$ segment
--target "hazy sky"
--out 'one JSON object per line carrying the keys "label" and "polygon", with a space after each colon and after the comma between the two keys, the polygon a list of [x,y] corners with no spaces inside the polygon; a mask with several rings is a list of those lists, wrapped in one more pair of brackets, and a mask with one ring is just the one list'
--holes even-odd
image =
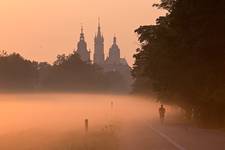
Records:
{"label": "hazy sky", "polygon": [[163,12],[152,7],[152,4],[159,0],[0,0],[0,48],[11,52],[15,51],[21,53],[24,57],[40,61],[47,61],[51,63],[55,60],[57,54],[70,53],[77,47],[77,41],[79,40],[80,28],[82,23],[84,27],[86,40],[88,42],[88,46],[91,50],[93,56],[93,40],[97,27],[98,16],[101,20],[102,29],[105,39],[105,52],[108,56],[108,50],[112,42],[113,35],[116,34],[121,51],[122,57],[126,57],[129,63],[132,64],[133,60],[132,56],[138,46],[137,37],[134,33],[134,30],[141,25],[150,24],[154,24],[157,17],[163,14]]}

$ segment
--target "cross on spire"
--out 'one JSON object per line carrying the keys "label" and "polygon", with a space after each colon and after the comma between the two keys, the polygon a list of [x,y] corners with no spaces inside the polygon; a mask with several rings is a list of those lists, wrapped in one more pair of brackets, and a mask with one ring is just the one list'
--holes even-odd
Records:
{"label": "cross on spire", "polygon": [[100,17],[98,17],[98,34],[101,35],[101,30]]}
{"label": "cross on spire", "polygon": [[84,40],[84,32],[83,25],[81,25],[81,29],[80,38],[81,41]]}
{"label": "cross on spire", "polygon": [[98,17],[98,26],[100,29],[100,17]]}
{"label": "cross on spire", "polygon": [[83,35],[84,32],[83,25],[81,25],[81,32]]}
{"label": "cross on spire", "polygon": [[113,44],[117,44],[117,39],[115,34],[114,33]]}

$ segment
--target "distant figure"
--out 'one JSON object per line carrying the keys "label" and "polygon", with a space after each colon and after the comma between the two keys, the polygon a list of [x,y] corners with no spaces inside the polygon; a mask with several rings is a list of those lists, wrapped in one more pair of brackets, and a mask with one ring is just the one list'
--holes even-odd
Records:
{"label": "distant figure", "polygon": [[161,107],[159,109],[160,120],[162,124],[164,122],[166,110],[162,104]]}
{"label": "distant figure", "polygon": [[88,119],[85,119],[85,131],[87,134],[89,126],[89,122]]}
{"label": "distant figure", "polygon": [[112,101],[111,101],[111,108],[112,110],[114,106],[114,102]]}

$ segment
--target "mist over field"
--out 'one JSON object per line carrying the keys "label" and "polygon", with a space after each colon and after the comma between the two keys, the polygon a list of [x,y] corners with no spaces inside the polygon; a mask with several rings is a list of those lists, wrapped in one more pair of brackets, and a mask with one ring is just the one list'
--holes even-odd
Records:
{"label": "mist over field", "polygon": [[[100,150],[107,146],[113,149],[119,149],[120,137],[122,132],[128,129],[130,125],[140,124],[145,123],[150,120],[158,118],[157,113],[158,104],[147,100],[142,97],[134,97],[123,95],[119,95],[77,94],[61,94],[54,93],[50,94],[0,94],[0,116],[1,120],[0,129],[0,149],[14,150],[39,149],[45,150],[58,149],[68,149],[72,147],[77,150],[84,148],[86,144],[91,147],[96,147]],[[89,120],[89,135],[88,144],[86,143],[84,122],[85,118]],[[106,141],[104,146],[102,141]]]}
{"label": "mist over field", "polygon": [[214,1],[210,0],[94,0],[66,0],[62,1],[44,0],[0,0],[0,42],[0,150],[215,150],[225,150],[225,63],[225,0]]}

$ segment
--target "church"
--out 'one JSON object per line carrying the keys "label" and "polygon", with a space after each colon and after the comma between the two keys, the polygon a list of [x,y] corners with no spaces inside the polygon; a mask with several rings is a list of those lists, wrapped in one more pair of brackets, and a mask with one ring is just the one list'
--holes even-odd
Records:
{"label": "church", "polygon": [[120,49],[117,43],[117,39],[115,36],[113,39],[112,45],[109,50],[109,53],[107,57],[105,56],[104,47],[104,38],[102,33],[101,32],[101,27],[99,22],[98,25],[97,33],[94,38],[94,51],[93,62],[91,59],[91,55],[90,57],[91,52],[87,47],[87,43],[85,40],[84,34],[83,27],[81,28],[80,39],[77,45],[77,49],[75,50],[83,61],[88,63],[92,63],[97,65],[101,67],[102,68],[104,72],[109,72],[116,71],[120,73],[124,78],[130,81],[131,79],[130,68],[125,58],[121,58]]}

